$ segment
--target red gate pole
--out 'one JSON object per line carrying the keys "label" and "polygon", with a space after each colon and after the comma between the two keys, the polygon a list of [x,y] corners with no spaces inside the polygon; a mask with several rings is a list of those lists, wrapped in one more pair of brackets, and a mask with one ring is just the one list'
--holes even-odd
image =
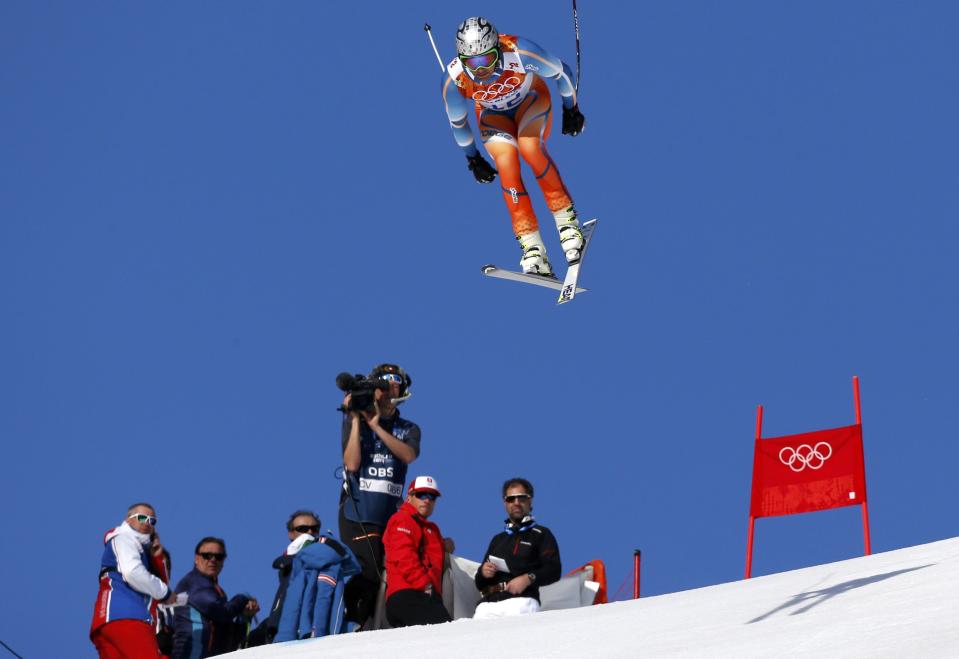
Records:
{"label": "red gate pole", "polygon": [[[748,527],[745,579],[751,578],[751,571],[753,548],[755,519],[752,514],[752,493],[750,499],[750,511]],[[758,443],[761,437],[762,422],[763,416],[763,408],[761,404],[757,408],[757,415],[755,441]],[[755,447],[754,448],[754,467],[755,465]]]}
{"label": "red gate pole", "polygon": [[[862,504],[862,515],[864,534],[864,547],[865,555],[871,555],[871,548],[868,513],[867,502],[865,499]],[[855,407],[856,422],[860,427],[860,434],[862,422],[859,382],[858,376],[853,376],[854,401]],[[863,449],[863,463],[865,459],[865,452]]]}
{"label": "red gate pole", "polygon": [[860,426],[862,422],[860,396],[859,381],[858,376],[853,376],[853,380],[854,398],[856,422]]}
{"label": "red gate pole", "polygon": [[871,553],[870,537],[867,505],[864,501],[862,505],[862,514],[864,530],[864,555],[870,555]]}
{"label": "red gate pole", "polygon": [[640,598],[640,581],[641,559],[641,550],[637,549],[634,552],[634,567],[633,590],[633,599],[637,599]]}

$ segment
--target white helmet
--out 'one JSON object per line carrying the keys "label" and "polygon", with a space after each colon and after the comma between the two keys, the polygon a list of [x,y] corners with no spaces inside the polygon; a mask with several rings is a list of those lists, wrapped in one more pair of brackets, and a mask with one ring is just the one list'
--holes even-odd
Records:
{"label": "white helmet", "polygon": [[459,25],[456,34],[457,52],[459,56],[468,57],[482,54],[497,46],[499,42],[499,34],[493,24],[483,17],[470,17]]}

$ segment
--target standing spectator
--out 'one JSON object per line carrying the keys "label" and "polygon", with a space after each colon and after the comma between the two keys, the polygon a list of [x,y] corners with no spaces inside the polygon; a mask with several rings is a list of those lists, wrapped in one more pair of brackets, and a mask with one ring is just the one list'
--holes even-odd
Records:
{"label": "standing spectator", "polygon": [[175,603],[176,595],[164,581],[168,578],[163,561],[163,548],[158,539],[154,539],[154,528],[157,522],[155,509],[147,503],[137,503],[128,508],[126,520],[105,534],[99,577],[100,588],[95,605],[90,635],[101,659],[122,659],[128,657],[151,659],[160,657],[150,611],[154,602]]}
{"label": "standing spectator", "polygon": [[297,510],[289,516],[286,524],[287,534],[290,542],[285,552],[274,560],[272,566],[277,572],[279,583],[268,617],[250,633],[250,646],[256,646],[272,643],[277,632],[295,555],[305,544],[313,542],[319,537],[321,525],[320,519],[314,512],[307,510]]}
{"label": "standing spectator", "polygon": [[205,537],[195,547],[195,567],[181,579],[176,589],[179,593],[188,593],[188,605],[177,607],[175,617],[174,647],[171,659],[200,659],[226,653],[240,648],[245,640],[248,619],[253,617],[259,610],[258,602],[248,595],[241,594],[229,599],[217,582],[227,556],[224,540],[214,537]]}
{"label": "standing spectator", "polygon": [[[540,610],[539,588],[557,581],[561,578],[561,564],[558,544],[549,529],[538,524],[532,515],[533,486],[527,479],[513,477],[505,482],[502,489],[504,504],[508,517],[505,530],[491,540],[482,564],[475,577],[475,583],[483,597],[474,614],[474,619],[491,618],[534,613]],[[507,571],[500,569],[493,563],[493,558],[504,561]]]}
{"label": "standing spectator", "polygon": [[444,542],[438,526],[427,519],[433,514],[440,492],[434,479],[429,476],[419,476],[410,485],[406,502],[389,520],[384,537],[387,570],[386,615],[391,626],[398,627],[447,622],[451,620],[442,600],[442,578],[445,550],[452,551],[452,541]]}
{"label": "standing spectator", "polygon": [[[360,561],[363,571],[348,583],[345,594],[347,619],[363,626],[373,615],[383,567],[383,552],[382,535],[388,521],[401,503],[408,465],[418,458],[420,450],[420,429],[416,424],[401,417],[396,405],[410,397],[411,378],[402,368],[393,364],[382,364],[373,369],[369,379],[387,382],[389,388],[376,388],[374,395],[374,403],[369,410],[350,411],[345,415],[342,430],[344,485],[339,507],[339,535]],[[343,408],[350,409],[351,397],[349,393],[344,397]]]}

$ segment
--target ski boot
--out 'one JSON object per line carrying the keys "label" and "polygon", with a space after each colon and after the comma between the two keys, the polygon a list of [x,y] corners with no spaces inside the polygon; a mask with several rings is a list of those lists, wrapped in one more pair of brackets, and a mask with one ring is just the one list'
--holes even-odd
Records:
{"label": "ski boot", "polygon": [[575,207],[571,205],[553,212],[554,219],[559,235],[560,240],[568,265],[574,265],[580,261],[584,244],[584,239],[579,224]]}
{"label": "ski boot", "polygon": [[566,224],[559,229],[559,234],[562,248],[564,252],[568,265],[573,265],[579,262],[582,256],[582,251],[584,244],[584,238],[578,224]]}
{"label": "ski boot", "polygon": [[553,272],[545,250],[545,245],[534,243],[524,247],[523,255],[520,262],[520,266],[524,274],[534,274],[554,279],[556,278]]}

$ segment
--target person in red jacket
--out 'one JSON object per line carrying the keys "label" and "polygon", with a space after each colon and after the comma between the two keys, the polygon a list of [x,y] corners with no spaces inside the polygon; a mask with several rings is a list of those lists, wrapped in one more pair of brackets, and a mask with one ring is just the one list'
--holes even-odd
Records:
{"label": "person in red jacket", "polygon": [[440,493],[435,480],[429,476],[418,476],[409,486],[406,501],[389,520],[383,538],[387,579],[386,602],[386,617],[391,626],[398,627],[449,622],[451,618],[442,601],[442,578],[445,552],[454,551],[451,539],[444,540],[437,525],[427,520],[433,513]]}

